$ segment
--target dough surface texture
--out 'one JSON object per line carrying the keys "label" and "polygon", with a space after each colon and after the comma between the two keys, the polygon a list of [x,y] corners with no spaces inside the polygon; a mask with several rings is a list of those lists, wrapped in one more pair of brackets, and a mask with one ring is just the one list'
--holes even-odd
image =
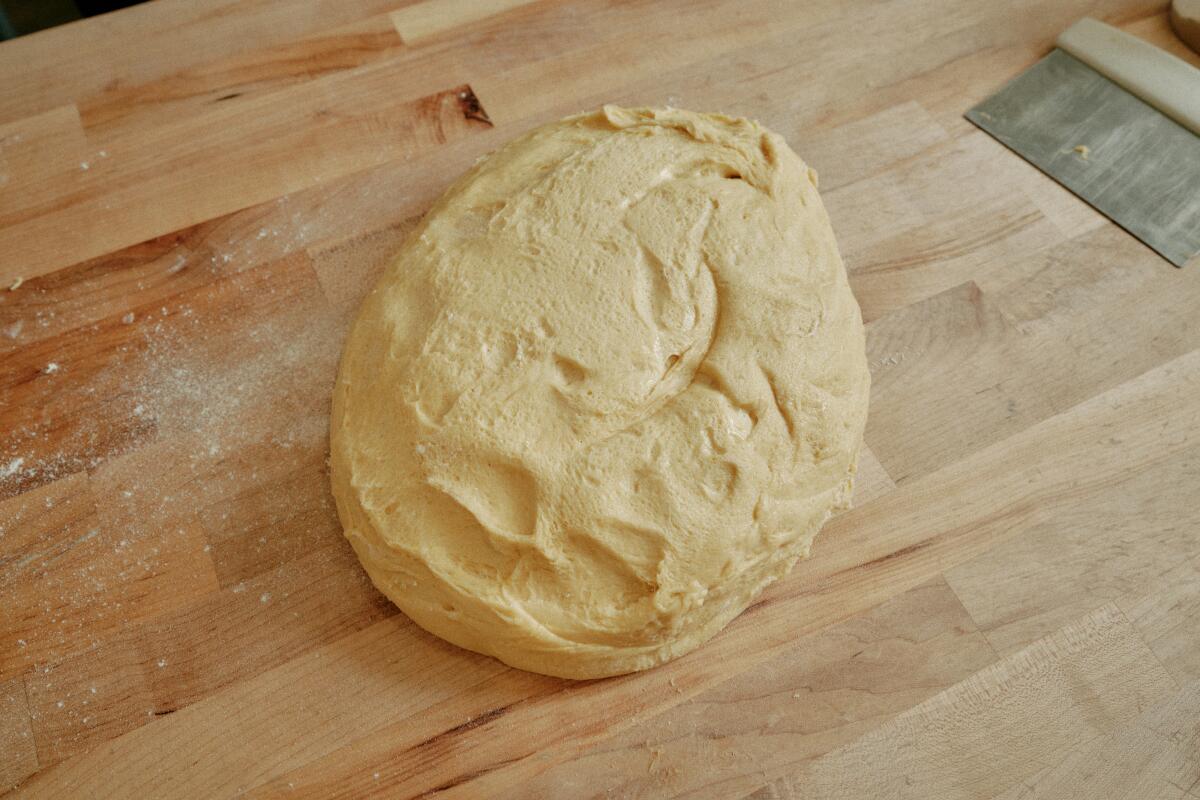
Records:
{"label": "dough surface texture", "polygon": [[444,639],[527,670],[571,678],[594,678],[645,669],[682,655],[714,635],[805,554],[830,513],[848,505],[867,409],[869,382],[862,322],[811,172],[779,136],[748,120],[669,109],[605,108],[534,129],[481,161],[446,192],[417,227],[365,301],[347,341],[334,394],[331,426],[333,491],[346,534],[375,585],[419,625]]}

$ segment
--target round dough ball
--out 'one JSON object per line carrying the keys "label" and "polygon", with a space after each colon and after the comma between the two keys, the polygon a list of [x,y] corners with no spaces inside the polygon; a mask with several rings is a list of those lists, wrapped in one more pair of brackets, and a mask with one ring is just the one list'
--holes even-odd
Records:
{"label": "round dough ball", "polygon": [[847,507],[866,415],[869,384],[862,323],[812,173],[777,135],[748,120],[669,109],[607,108],[535,129],[479,163],[437,201],[365,301],[347,342],[333,399],[332,484],[344,530],[375,585],[422,627],[446,640],[527,670],[572,678],[594,678],[645,669],[686,653],[714,635],[801,557],[833,510]]}

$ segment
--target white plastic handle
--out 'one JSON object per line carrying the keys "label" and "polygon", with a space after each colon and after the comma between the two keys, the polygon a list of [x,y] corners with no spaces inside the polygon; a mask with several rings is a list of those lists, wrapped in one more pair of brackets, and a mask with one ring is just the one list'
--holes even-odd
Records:
{"label": "white plastic handle", "polygon": [[1178,58],[1140,39],[1091,18],[1082,18],[1057,38],[1057,46],[1193,132],[1200,136],[1200,70]]}

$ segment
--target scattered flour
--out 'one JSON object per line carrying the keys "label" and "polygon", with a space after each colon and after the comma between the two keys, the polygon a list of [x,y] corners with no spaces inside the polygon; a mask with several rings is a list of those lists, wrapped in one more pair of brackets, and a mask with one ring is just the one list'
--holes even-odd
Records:
{"label": "scattered flour", "polygon": [[[59,398],[79,397],[88,412],[60,430],[36,419],[0,435],[0,488],[46,484],[87,470],[93,489],[108,492],[99,526],[83,531],[69,522],[88,493],[72,498],[69,483],[20,491],[48,492],[13,516],[0,516],[0,542],[8,531],[38,530],[39,519],[55,515],[72,534],[38,549],[25,559],[0,565],[0,591],[0,608],[8,608],[20,596],[21,611],[42,621],[16,644],[41,671],[45,658],[99,647],[110,630],[132,623],[143,584],[186,562],[186,535],[166,537],[185,519],[234,537],[240,516],[220,513],[238,494],[312,464],[314,453],[324,452],[329,400],[342,333],[332,314],[306,307],[282,288],[261,286],[250,313],[237,306],[163,308],[149,319],[130,311],[119,319],[126,325],[140,324],[112,354],[110,363],[87,375],[65,354],[40,369],[61,384]],[[67,713],[73,716],[98,690],[93,686],[67,698]],[[260,604],[279,603],[285,595],[255,579]],[[262,517],[265,524],[287,519],[286,503],[277,503]],[[45,704],[53,703],[56,680],[46,664]],[[44,309],[28,322],[48,328],[55,312]],[[24,323],[18,319],[0,332],[16,340]],[[204,541],[203,552],[218,560],[223,551]],[[15,586],[37,581],[36,599]],[[160,651],[165,657],[147,661],[163,669],[172,653]],[[239,582],[231,591],[245,593],[248,584]],[[128,445],[113,430],[128,436]]]}

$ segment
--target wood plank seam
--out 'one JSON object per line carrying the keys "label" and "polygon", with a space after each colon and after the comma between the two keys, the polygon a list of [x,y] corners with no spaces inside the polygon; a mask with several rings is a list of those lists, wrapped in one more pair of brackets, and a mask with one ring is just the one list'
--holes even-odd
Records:
{"label": "wood plank seam", "polygon": [[1168,666],[1153,648],[1140,627],[1132,622],[1121,605],[1118,601],[1112,601],[1116,611],[1134,632],[1152,658],[1158,665],[1170,678],[1176,689],[1182,688],[1183,685]]}
{"label": "wood plank seam", "polygon": [[[467,84],[416,99],[398,102],[389,107],[398,130],[381,133],[378,122],[380,112],[343,118],[331,114],[318,100],[316,134],[301,134],[295,129],[306,108],[286,106],[295,89],[280,90],[270,97],[283,118],[264,117],[262,135],[222,143],[217,136],[194,139],[195,126],[208,129],[220,122],[199,118],[182,124],[183,132],[163,126],[145,141],[110,145],[108,164],[130,164],[105,177],[93,170],[88,186],[70,192],[52,204],[42,203],[0,215],[0,281],[36,276],[250,206],[341,176],[409,156],[415,151],[442,145],[449,139],[492,125],[475,94]],[[164,175],[147,160],[144,148],[162,148],[169,138],[176,153],[177,170]],[[60,244],[55,252],[30,247],[30,237],[50,228],[57,230]],[[89,226],[64,229],[57,223],[62,216],[89,214]],[[218,178],[223,182],[220,193],[201,196],[180,194],[199,184],[211,187]],[[127,229],[132,209],[147,209],[156,205],[152,218]],[[212,158],[220,153],[229,160],[223,173],[213,175]],[[332,148],[346,148],[348,143],[358,143],[346,156]],[[305,86],[302,92],[320,93]],[[242,160],[231,159],[236,152]]]}

